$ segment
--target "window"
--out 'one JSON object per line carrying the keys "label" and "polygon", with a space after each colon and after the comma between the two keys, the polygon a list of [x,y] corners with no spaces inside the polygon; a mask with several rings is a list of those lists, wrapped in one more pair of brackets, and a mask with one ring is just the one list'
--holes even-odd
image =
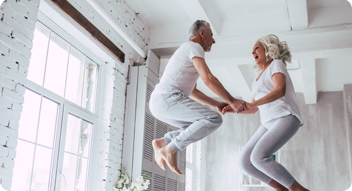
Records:
{"label": "window", "polygon": [[34,34],[32,53],[30,61],[30,65],[27,78],[37,84],[51,91],[56,94],[65,98],[82,107],[94,112],[97,72],[98,66],[91,60],[55,33],[39,22],[37,22]]}
{"label": "window", "polygon": [[16,150],[16,154],[12,190],[47,190],[50,180],[50,175],[52,167],[52,157],[55,153],[55,146],[54,142],[55,138],[55,134],[57,127],[58,111],[59,107],[58,104],[42,96],[28,90],[25,91],[25,101],[23,105],[23,109],[20,122],[18,144]]}
{"label": "window", "polygon": [[193,173],[195,169],[193,160],[194,158],[194,154],[193,150],[194,148],[194,144],[192,143],[187,147],[186,160],[186,191],[192,191],[193,189]]}
{"label": "window", "polygon": [[27,82],[19,127],[18,144],[16,150],[15,164],[13,172],[12,190],[34,190],[38,191],[57,190],[77,190],[82,191],[87,190],[90,177],[89,170],[93,161],[91,154],[98,118],[95,113],[95,108],[99,65],[97,64],[40,22],[37,22],[34,34],[32,53],[29,66],[27,79],[32,82]]}

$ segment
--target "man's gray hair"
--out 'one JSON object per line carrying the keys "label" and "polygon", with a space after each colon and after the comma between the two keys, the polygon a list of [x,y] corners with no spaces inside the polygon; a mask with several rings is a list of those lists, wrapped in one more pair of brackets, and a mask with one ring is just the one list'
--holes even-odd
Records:
{"label": "man's gray hair", "polygon": [[189,31],[189,40],[190,40],[197,36],[200,30],[207,30],[205,29],[210,28],[210,24],[204,20],[198,20],[194,22],[191,27]]}

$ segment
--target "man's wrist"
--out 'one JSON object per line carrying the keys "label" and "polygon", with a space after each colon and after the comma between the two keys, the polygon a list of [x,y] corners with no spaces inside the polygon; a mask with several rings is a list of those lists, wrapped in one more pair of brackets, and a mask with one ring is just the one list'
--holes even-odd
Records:
{"label": "man's wrist", "polygon": [[231,98],[227,98],[229,99],[225,101],[228,103],[231,103],[235,101],[236,100],[238,100],[233,97],[229,97]]}
{"label": "man's wrist", "polygon": [[218,107],[216,106],[220,105],[221,102],[214,100],[212,103],[213,108],[214,107]]}

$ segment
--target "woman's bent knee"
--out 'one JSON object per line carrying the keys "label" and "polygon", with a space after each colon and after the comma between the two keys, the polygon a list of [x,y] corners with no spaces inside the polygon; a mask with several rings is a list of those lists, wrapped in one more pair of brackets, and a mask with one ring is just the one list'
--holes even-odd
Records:
{"label": "woman's bent knee", "polygon": [[246,150],[242,150],[239,157],[239,165],[241,169],[247,172],[248,172],[248,171],[251,167],[250,157],[248,156],[250,156],[250,152]]}
{"label": "woman's bent knee", "polygon": [[250,156],[250,161],[253,165],[254,166],[257,168],[260,168],[262,165],[272,159],[269,158],[271,157],[267,157],[259,155],[258,154],[252,153]]}

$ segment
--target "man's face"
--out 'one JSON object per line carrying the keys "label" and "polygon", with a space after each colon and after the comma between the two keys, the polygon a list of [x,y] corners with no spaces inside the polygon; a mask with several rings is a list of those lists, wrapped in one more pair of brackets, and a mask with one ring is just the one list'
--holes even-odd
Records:
{"label": "man's face", "polygon": [[209,52],[211,51],[211,47],[214,43],[215,45],[215,40],[213,38],[213,34],[211,29],[210,27],[208,28],[204,31],[203,30],[204,35],[203,42],[203,48],[205,52]]}

